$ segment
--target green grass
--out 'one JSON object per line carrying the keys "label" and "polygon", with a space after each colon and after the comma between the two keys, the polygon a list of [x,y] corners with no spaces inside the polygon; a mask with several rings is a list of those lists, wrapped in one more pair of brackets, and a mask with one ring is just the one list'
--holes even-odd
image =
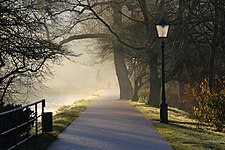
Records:
{"label": "green grass", "polygon": [[130,104],[145,115],[148,119],[151,119],[155,128],[162,136],[166,138],[169,143],[171,144],[174,149],[179,150],[225,150],[225,133],[219,132],[215,132],[212,127],[206,126],[201,125],[199,129],[198,120],[192,119],[190,118],[188,113],[178,109],[174,108],[168,108],[168,114],[169,124],[163,124],[159,122],[159,108],[156,108],[148,106],[142,103],[134,102],[129,101],[129,105]]}
{"label": "green grass", "polygon": [[53,131],[49,133],[42,135],[38,135],[38,139],[34,138],[22,147],[22,149],[27,150],[46,150],[49,145],[55,140],[56,140],[60,133],[67,127],[78,117],[80,113],[84,111],[90,103],[90,100],[81,100],[75,102],[71,105],[65,106],[63,106],[57,110],[56,114],[53,117]]}

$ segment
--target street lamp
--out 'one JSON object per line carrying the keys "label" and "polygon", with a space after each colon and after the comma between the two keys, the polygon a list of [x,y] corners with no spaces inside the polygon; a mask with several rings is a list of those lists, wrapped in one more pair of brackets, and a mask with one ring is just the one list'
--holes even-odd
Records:
{"label": "street lamp", "polygon": [[160,105],[160,122],[163,123],[168,123],[168,104],[166,103],[165,88],[165,77],[164,66],[165,68],[164,63],[164,49],[165,47],[164,42],[164,38],[167,38],[170,25],[171,24],[169,24],[163,19],[157,24],[156,25],[156,29],[158,38],[162,38],[162,46],[161,44],[162,52],[162,97],[161,99],[162,101]]}

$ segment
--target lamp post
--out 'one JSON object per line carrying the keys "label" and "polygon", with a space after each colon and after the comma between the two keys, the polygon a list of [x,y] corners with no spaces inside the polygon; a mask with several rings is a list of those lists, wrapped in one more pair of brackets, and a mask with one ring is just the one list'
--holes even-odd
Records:
{"label": "lamp post", "polygon": [[160,105],[160,122],[163,123],[168,123],[168,104],[166,103],[165,88],[165,76],[164,67],[165,69],[164,62],[164,50],[165,46],[164,43],[164,39],[167,38],[170,25],[163,19],[157,24],[156,25],[156,29],[158,38],[162,38],[162,46],[161,44],[162,52],[162,94],[161,92],[162,96],[161,101],[162,101]]}

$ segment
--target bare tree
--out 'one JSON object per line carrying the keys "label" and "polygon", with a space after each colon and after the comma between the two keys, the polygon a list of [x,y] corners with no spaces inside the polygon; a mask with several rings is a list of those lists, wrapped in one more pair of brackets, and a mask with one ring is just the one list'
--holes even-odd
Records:
{"label": "bare tree", "polygon": [[4,1],[6,0],[1,0],[0,11],[0,76],[0,101],[15,100],[15,95],[22,94],[26,91],[27,87],[33,87],[34,83],[39,83],[46,79],[51,72],[49,66],[50,63],[59,63],[63,57],[76,56],[76,54],[70,52],[66,49],[50,40],[45,37],[45,24],[46,18],[42,16],[37,8],[39,5],[36,1],[12,0]]}
{"label": "bare tree", "polygon": [[[224,70],[224,37],[224,29],[223,25],[225,24],[224,14],[224,10],[225,4],[223,1],[206,1],[202,0],[194,1],[175,1],[178,5],[178,9],[173,9],[173,13],[170,17],[173,22],[175,26],[173,34],[173,40],[172,44],[173,54],[173,62],[171,66],[174,70],[174,74],[178,74],[179,77],[177,79],[185,81],[192,80],[193,82],[197,81],[201,81],[207,78],[209,79],[209,85],[212,90],[213,86],[213,81],[215,76],[222,77]],[[182,71],[183,68],[185,68],[186,72]]]}
{"label": "bare tree", "polygon": [[[101,38],[110,37],[109,40],[113,51],[104,49],[103,56],[107,53],[113,52],[116,69],[121,71],[121,79],[119,74],[117,74],[118,80],[121,84],[121,90],[126,88],[127,93],[131,93],[128,87],[122,86],[122,82],[129,86],[129,82],[126,58],[134,58],[149,65],[149,69],[150,93],[148,103],[154,106],[159,106],[160,86],[160,71],[159,66],[161,62],[159,58],[160,48],[160,41],[156,39],[155,28],[155,24],[161,18],[168,19],[172,24],[172,26],[167,44],[166,55],[166,76],[167,82],[173,78],[177,80],[186,79],[187,76],[195,77],[197,73],[195,70],[200,67],[198,77],[204,77],[200,75],[204,75],[206,71],[210,75],[212,75],[214,71],[213,67],[217,52],[223,54],[224,46],[224,33],[223,35],[224,29],[220,26],[224,24],[224,16],[222,15],[224,11],[224,2],[220,1],[187,1],[175,0],[171,1],[167,0],[156,1],[136,0],[115,0],[111,1],[103,0],[94,1],[88,0],[83,0],[81,1],[64,1],[61,3],[68,4],[69,9],[65,9],[65,11],[77,13],[81,16],[77,19],[76,23],[82,23],[86,21],[93,22],[99,21],[103,24],[97,24],[98,27],[102,25],[114,36],[109,36],[108,32],[103,32],[86,30],[87,33],[76,34],[64,39],[61,43],[63,44],[71,41],[75,39],[86,38]],[[203,69],[209,61],[209,72]],[[216,14],[223,17],[217,19]],[[214,44],[216,50],[211,49]],[[111,13],[111,17],[107,15]],[[196,64],[192,63],[196,60]],[[64,12],[62,9],[60,13]],[[124,96],[128,98],[131,96]],[[222,61],[221,57],[219,60]],[[208,59],[210,55],[210,60]]]}

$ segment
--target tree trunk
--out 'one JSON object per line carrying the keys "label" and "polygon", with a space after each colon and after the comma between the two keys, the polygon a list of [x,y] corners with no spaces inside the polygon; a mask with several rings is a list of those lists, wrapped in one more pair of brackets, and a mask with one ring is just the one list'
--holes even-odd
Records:
{"label": "tree trunk", "polygon": [[[158,70],[157,61],[158,57],[157,52],[153,52],[152,49],[148,49],[149,53],[149,60],[150,60],[149,64],[150,72],[150,90],[149,97],[147,103],[147,104],[152,106],[155,107],[159,107],[160,88],[160,84],[158,76]],[[146,34],[148,38],[149,42],[154,38],[152,33],[156,32],[155,31],[155,25],[151,22],[155,19],[151,19],[147,5],[148,1],[144,0],[140,0],[138,1],[139,3],[141,8],[142,14],[143,12],[144,21],[146,29]],[[164,2],[164,0],[160,0],[160,5],[157,11],[159,10],[161,11],[164,9],[162,9]],[[164,12],[160,13],[163,14],[163,13]],[[156,15],[155,17],[157,18]]]}
{"label": "tree trunk", "polygon": [[182,98],[184,98],[185,94],[185,89],[183,88],[185,88],[183,84],[182,83],[178,83],[178,95],[179,101],[178,99],[178,104],[177,108],[183,110],[184,110],[185,106],[185,104],[181,102]]}
{"label": "tree trunk", "polygon": [[210,91],[214,90],[213,89],[214,81],[214,62],[216,47],[215,49],[214,44],[213,42],[213,46],[210,50],[209,66],[209,67],[208,71],[209,70],[208,76],[209,84]]}
{"label": "tree trunk", "polygon": [[128,77],[128,73],[125,63],[124,53],[120,51],[118,50],[120,49],[115,48],[115,45],[114,47],[114,61],[116,72],[116,73],[118,80],[120,91],[120,99],[131,99],[132,90],[132,86],[130,81]]}
{"label": "tree trunk", "polygon": [[160,79],[158,77],[158,71],[157,60],[157,56],[153,57],[152,58],[149,66],[150,68],[150,92],[148,101],[148,105],[150,105],[154,107],[159,107],[160,102],[159,97],[160,99]]}
{"label": "tree trunk", "polygon": [[[128,77],[128,72],[127,68],[125,64],[125,58],[124,53],[120,51],[121,47],[118,42],[113,42],[114,56],[114,63],[115,65],[116,73],[118,80],[120,91],[120,99],[131,99],[132,90],[132,86],[130,81]],[[113,12],[112,16],[113,18],[113,28],[119,28],[122,23],[122,15],[120,12],[122,8],[122,6],[115,4],[116,5],[112,6]]]}
{"label": "tree trunk", "polygon": [[[209,70],[208,76],[209,84],[210,91],[212,91],[214,86],[214,74],[215,58],[217,51],[217,49],[219,45],[218,39],[220,31],[221,32],[222,32],[222,28],[221,30],[219,23],[220,25],[218,17],[216,17],[214,23],[214,29],[212,39],[211,47],[210,51],[209,64],[208,70]],[[215,11],[215,16],[221,16],[221,12],[220,14],[218,7],[218,3],[215,1],[213,2]]]}
{"label": "tree trunk", "polygon": [[139,78],[135,78],[134,81],[134,90],[132,98],[132,101],[138,101],[139,97],[138,96],[138,89],[139,91],[138,86]]}

